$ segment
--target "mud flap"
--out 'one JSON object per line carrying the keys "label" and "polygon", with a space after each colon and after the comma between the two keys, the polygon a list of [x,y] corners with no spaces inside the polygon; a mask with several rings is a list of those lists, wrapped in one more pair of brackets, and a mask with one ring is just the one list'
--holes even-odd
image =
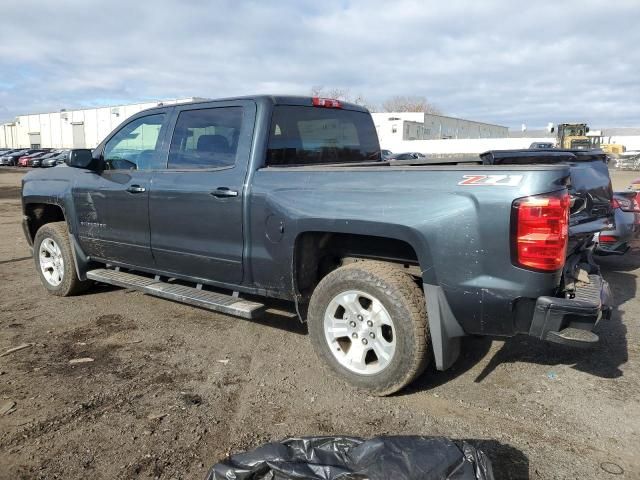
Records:
{"label": "mud flap", "polygon": [[71,233],[69,233],[69,238],[72,248],[73,257],[76,271],[79,280],[83,281],[87,280],[86,272],[89,270],[90,258],[86,256],[75,236]]}
{"label": "mud flap", "polygon": [[32,252],[33,248],[33,239],[30,232],[31,231],[30,222],[30,217],[26,215],[23,215],[22,225],[23,233],[27,241],[28,245]]}
{"label": "mud flap", "polygon": [[449,306],[443,291],[441,287],[424,283],[424,289],[430,334],[431,341],[437,370],[447,370],[457,359],[460,352],[460,337],[465,336],[464,331],[455,318]]}

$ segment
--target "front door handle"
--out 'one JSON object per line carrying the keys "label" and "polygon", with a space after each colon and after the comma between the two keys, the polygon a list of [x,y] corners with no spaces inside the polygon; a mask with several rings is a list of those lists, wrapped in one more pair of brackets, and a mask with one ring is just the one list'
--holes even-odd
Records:
{"label": "front door handle", "polygon": [[134,193],[142,193],[146,191],[146,188],[139,185],[130,185],[126,190],[127,192]]}
{"label": "front door handle", "polygon": [[233,197],[237,197],[238,195],[238,191],[229,189],[228,187],[220,187],[215,190],[211,192],[211,195],[218,198]]}

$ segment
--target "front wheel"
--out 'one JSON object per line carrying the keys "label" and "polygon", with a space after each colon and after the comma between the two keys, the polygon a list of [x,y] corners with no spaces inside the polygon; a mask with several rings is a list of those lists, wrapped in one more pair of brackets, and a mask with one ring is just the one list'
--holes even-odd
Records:
{"label": "front wheel", "polygon": [[316,353],[338,375],[352,384],[375,395],[388,395],[401,389],[413,381],[427,366],[429,341],[426,308],[423,294],[412,278],[394,265],[372,261],[362,261],[336,269],[321,280],[311,298],[308,315],[310,337]]}
{"label": "front wheel", "polygon": [[69,296],[78,294],[85,290],[91,285],[91,281],[82,281],[78,278],[74,262],[72,249],[69,238],[66,222],[55,222],[43,225],[37,232],[34,241],[34,260],[43,286],[51,293],[58,296]]}

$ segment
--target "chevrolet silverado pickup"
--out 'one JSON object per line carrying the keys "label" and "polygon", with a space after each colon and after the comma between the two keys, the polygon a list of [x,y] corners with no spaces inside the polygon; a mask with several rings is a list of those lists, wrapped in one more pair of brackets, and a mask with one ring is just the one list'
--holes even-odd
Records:
{"label": "chevrolet silverado pickup", "polygon": [[417,378],[432,357],[438,370],[449,369],[460,353],[460,338],[466,335],[511,336],[521,333],[568,345],[587,346],[599,340],[592,328],[610,313],[610,292],[592,259],[592,236],[611,224],[611,186],[604,157],[596,152],[490,151],[480,157],[435,163],[427,159],[383,161],[371,114],[362,107],[331,99],[284,96],[256,96],[162,106],[134,114],[91,152],[78,151],[67,161],[70,167],[31,171],[23,180],[22,197],[25,235],[32,246],[36,269],[46,290],[61,297],[80,293],[98,281],[245,318],[256,318],[268,307],[267,297],[290,302],[292,312],[308,323],[309,337],[319,358],[341,378],[378,396],[393,393]]}

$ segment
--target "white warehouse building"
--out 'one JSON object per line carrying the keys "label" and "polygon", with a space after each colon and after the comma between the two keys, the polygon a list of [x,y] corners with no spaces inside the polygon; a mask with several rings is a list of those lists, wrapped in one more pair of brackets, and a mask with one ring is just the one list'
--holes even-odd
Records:
{"label": "white warehouse building", "polygon": [[98,145],[115,127],[134,114],[142,110],[165,104],[182,103],[197,100],[197,98],[185,98],[115,106],[74,110],[62,110],[58,112],[21,115],[17,116],[13,122],[0,124],[0,147],[13,148],[25,147],[36,148],[92,148]]}
{"label": "white warehouse building", "polygon": [[509,136],[508,127],[498,125],[452,117],[421,112],[386,112],[384,113],[372,113],[375,126],[382,146],[396,144],[401,141],[418,140],[464,139],[497,138],[504,138]]}

